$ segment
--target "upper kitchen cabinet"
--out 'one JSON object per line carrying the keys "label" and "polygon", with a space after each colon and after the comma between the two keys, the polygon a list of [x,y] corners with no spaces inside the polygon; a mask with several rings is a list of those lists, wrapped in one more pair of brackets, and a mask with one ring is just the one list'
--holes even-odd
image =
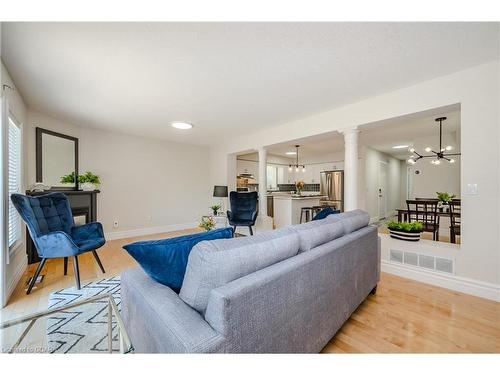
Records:
{"label": "upper kitchen cabinet", "polygon": [[255,180],[258,181],[258,163],[253,161],[241,160],[237,159],[237,175],[248,174],[249,174],[253,175]]}

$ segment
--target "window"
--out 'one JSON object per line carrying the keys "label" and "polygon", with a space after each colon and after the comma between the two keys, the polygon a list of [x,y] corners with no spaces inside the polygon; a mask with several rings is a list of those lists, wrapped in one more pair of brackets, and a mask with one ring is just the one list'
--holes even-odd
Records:
{"label": "window", "polygon": [[22,138],[20,125],[13,118],[9,116],[8,123],[9,124],[8,131],[8,192],[9,196],[8,215],[8,220],[9,224],[8,229],[8,240],[9,250],[13,249],[21,242],[21,219],[10,199],[11,194],[20,192],[21,184],[21,142]]}

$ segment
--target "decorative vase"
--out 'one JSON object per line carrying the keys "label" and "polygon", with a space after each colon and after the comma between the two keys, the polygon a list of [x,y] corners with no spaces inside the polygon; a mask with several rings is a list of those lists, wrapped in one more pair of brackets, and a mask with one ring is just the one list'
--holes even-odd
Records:
{"label": "decorative vase", "polygon": [[92,191],[96,190],[96,185],[92,183],[87,182],[80,184],[80,186],[83,191]]}
{"label": "decorative vase", "polygon": [[421,232],[408,232],[389,229],[391,239],[392,238],[402,240],[415,242],[420,240],[421,236]]}
{"label": "decorative vase", "polygon": [[301,196],[302,190],[303,189],[296,189],[296,194],[300,196]]}
{"label": "decorative vase", "polygon": [[217,216],[218,212],[219,211],[215,209],[211,210],[213,211],[213,215],[216,216]]}

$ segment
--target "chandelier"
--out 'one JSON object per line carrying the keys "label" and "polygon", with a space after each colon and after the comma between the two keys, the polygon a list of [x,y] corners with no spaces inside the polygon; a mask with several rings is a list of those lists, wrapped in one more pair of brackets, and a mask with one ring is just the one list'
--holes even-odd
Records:
{"label": "chandelier", "polygon": [[451,158],[451,156],[458,156],[462,153],[450,153],[446,151],[452,151],[453,147],[450,145],[443,147],[442,144],[442,122],[448,118],[445,117],[440,117],[435,119],[436,122],[439,122],[439,148],[437,152],[430,147],[425,147],[424,151],[431,154],[427,155],[423,155],[417,152],[414,148],[410,148],[409,152],[414,154],[407,160],[408,164],[415,164],[419,160],[423,158],[432,158],[431,164],[437,165],[441,164],[441,160],[445,160],[452,164],[455,163],[455,159]]}
{"label": "chandelier", "polygon": [[304,171],[305,173],[306,169],[305,165],[299,165],[299,149],[300,145],[295,145],[296,151],[295,150],[296,158],[296,163],[294,164],[290,164],[288,169],[290,173],[293,169],[294,167],[297,173],[301,168],[303,173]]}

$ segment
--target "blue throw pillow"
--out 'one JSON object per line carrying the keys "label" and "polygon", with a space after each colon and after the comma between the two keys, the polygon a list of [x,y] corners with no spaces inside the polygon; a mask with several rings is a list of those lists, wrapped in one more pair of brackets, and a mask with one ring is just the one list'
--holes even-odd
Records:
{"label": "blue throw pillow", "polygon": [[182,285],[189,256],[192,248],[199,242],[209,240],[228,238],[232,238],[233,234],[232,228],[228,227],[205,232],[165,239],[148,241],[141,241],[125,245],[124,248],[140,265],[149,276],[158,282],[169,287],[178,294]]}
{"label": "blue throw pillow", "polygon": [[336,214],[340,213],[340,210],[334,210],[330,207],[326,207],[316,214],[312,219],[312,221],[324,219],[325,218],[331,214]]}

